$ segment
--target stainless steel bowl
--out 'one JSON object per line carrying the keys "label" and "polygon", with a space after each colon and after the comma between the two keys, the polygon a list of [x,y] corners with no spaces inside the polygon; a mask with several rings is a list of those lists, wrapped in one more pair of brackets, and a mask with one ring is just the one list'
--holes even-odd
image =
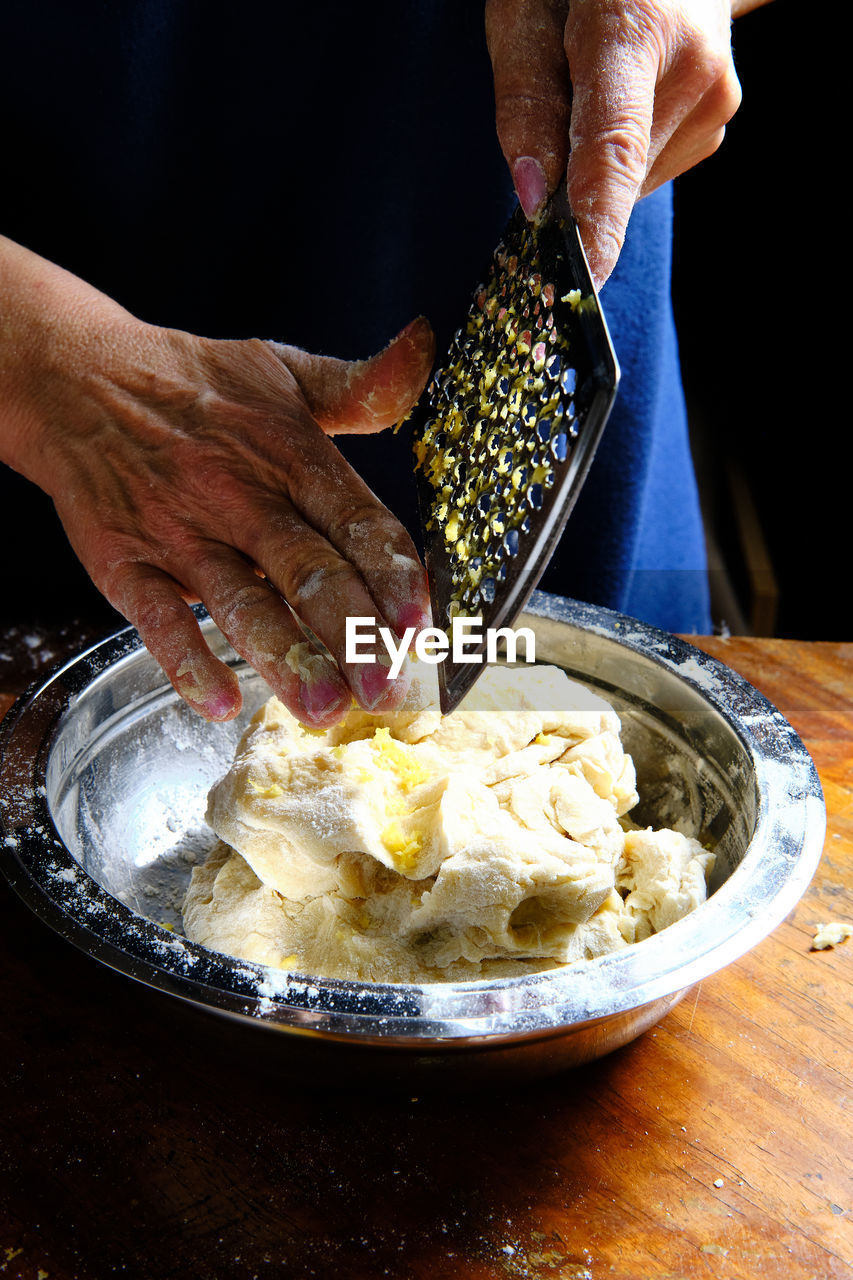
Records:
{"label": "stainless steel bowl", "polygon": [[361,984],[269,969],[215,953],[181,937],[179,905],[192,867],[213,843],[203,818],[207,790],[229,765],[245,722],[270,691],[199,610],[210,647],[238,671],[246,703],[239,720],[225,725],[206,725],[180,701],[132,629],[120,633],[80,655],[18,701],[0,728],[0,855],[8,880],[36,913],[68,940],[133,979],[256,1030],[270,1031],[290,1062],[315,1074],[320,1063],[353,1079],[394,1062],[408,1080],[417,1066],[429,1072],[448,1066],[475,1074],[538,1073],[584,1062],[622,1045],[657,1022],[694,984],[742,955],[778,925],[802,895],[817,866],[825,832],[825,809],[816,770],[800,739],[781,714],[739,675],[680,640],[610,611],[536,593],[523,621],[537,630],[537,660],[555,663],[611,701],[622,717],[625,742],[637,765],[641,805],[632,815],[642,822],[671,825],[713,842],[717,856],[711,896],[699,909],[661,933],[619,952],[533,976],[480,982],[412,985]]}

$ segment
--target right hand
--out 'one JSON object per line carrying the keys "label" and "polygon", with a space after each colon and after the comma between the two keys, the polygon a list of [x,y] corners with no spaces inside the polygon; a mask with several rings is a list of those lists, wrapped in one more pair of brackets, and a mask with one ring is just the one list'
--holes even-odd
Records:
{"label": "right hand", "polygon": [[[387,710],[398,703],[405,689],[378,664],[347,664],[344,654],[344,624],[348,614],[369,617],[400,635],[406,627],[430,625],[426,575],[408,534],[337,451],[328,436],[336,431],[373,432],[400,421],[420,394],[432,364],[433,337],[426,320],[413,321],[383,352],[367,361],[345,362],[258,340],[211,340],[143,323],[81,281],[10,242],[0,240],[0,277],[7,303],[0,339],[0,455],[51,495],[72,545],[98,588],[132,624],[181,696],[208,720],[230,720],[242,702],[235,673],[210,653],[189,604],[200,599],[232,645],[301,721],[323,728],[342,718],[354,699],[367,710]],[[329,649],[337,664],[309,645],[293,614]]]}
{"label": "right hand", "polygon": [[732,11],[745,12],[761,0],[650,0],[486,0],[486,35],[494,70],[497,132],[525,213],[531,220],[539,216],[549,195],[564,181],[597,287],[601,288],[616,264],[634,202],[715,152],[741,99],[732,57],[730,31]]}

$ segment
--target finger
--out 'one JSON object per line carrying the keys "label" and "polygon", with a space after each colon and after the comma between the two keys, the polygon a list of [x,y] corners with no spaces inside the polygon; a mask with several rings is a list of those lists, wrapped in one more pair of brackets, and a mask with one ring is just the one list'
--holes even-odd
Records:
{"label": "finger", "polygon": [[310,525],[320,530],[342,559],[355,567],[375,607],[389,623],[399,638],[410,628],[419,630],[432,624],[427,576],[411,538],[400,523],[334,449],[334,457],[316,457],[311,471],[291,476],[290,492],[296,506]]}
{"label": "finger", "polygon": [[420,316],[403,329],[381,353],[366,360],[352,362],[308,353],[297,348],[275,343],[269,344],[295,376],[313,416],[323,429],[330,434],[337,432],[370,433],[396,424],[408,413],[425,386],[434,360],[435,340],[429,321]]}
{"label": "finger", "polygon": [[725,135],[725,127],[737,111],[741,101],[741,86],[731,65],[702,96],[693,109],[684,117],[655,157],[648,170],[641,193],[647,195],[664,183],[678,176],[715,152],[722,143]]}
{"label": "finger", "polygon": [[208,721],[226,721],[236,716],[243,704],[236,674],[212,654],[201,633],[196,617],[184,599],[179,585],[165,573],[149,565],[123,565],[104,589],[108,598],[136,628],[143,642],[183,699]]}
{"label": "finger", "polygon": [[314,727],[329,727],[341,720],[350,708],[352,700],[350,690],[333,664],[310,644],[287,606],[270,584],[259,577],[250,564],[231,549],[221,544],[209,544],[200,548],[182,576],[204,602],[211,616],[233,647],[267,682],[274,693],[299,720]]}
{"label": "finger", "polygon": [[369,506],[338,511],[327,529],[327,535],[332,543],[350,563],[355,565],[382,614],[388,619],[397,636],[403,638],[408,630],[419,631],[432,625],[428,580],[411,538],[391,514],[374,500]]}
{"label": "finger", "polygon": [[488,0],[485,13],[487,43],[493,70],[498,139],[512,175],[521,206],[531,221],[541,212],[549,195],[559,186],[566,168],[572,92],[563,44],[566,4],[541,0]]}
{"label": "finger", "polygon": [[[287,475],[287,496],[300,519],[294,537],[304,551],[313,556],[312,545],[304,541],[305,528],[301,521],[323,536],[316,545],[327,554],[331,548],[339,554],[331,560],[335,574],[339,574],[338,557],[348,562],[357,572],[361,588],[371,599],[371,609],[387,620],[399,638],[410,628],[421,629],[432,624],[426,574],[410,536],[338,451],[330,439],[319,431],[306,411],[301,430],[290,438],[296,442]],[[268,572],[267,562],[278,563],[278,554],[270,542],[280,521],[287,523],[284,506],[272,510],[260,509],[252,530],[243,525],[230,531],[234,539],[242,538],[241,549]],[[302,615],[290,593],[283,591],[289,603]],[[282,590],[282,569],[273,579]]]}
{"label": "finger", "polygon": [[645,176],[652,124],[655,90],[660,61],[659,47],[607,14],[599,14],[594,6],[581,5],[571,10],[566,29],[566,48],[574,89],[570,134],[571,147],[567,171],[569,202],[576,217],[593,276],[599,288],[609,276],[621,250],[628,221]]}
{"label": "finger", "polygon": [[[354,566],[338,553],[326,538],[305,523],[292,507],[282,502],[277,509],[270,508],[257,526],[244,532],[242,548],[262,570],[301,621],[319,638],[333,656],[344,679],[362,708],[377,713],[390,710],[402,703],[407,687],[404,679],[389,680],[386,648],[381,643],[379,629],[389,625]],[[366,645],[362,659],[349,656],[347,619],[365,619],[361,630],[374,636],[374,644]]]}
{"label": "finger", "polygon": [[676,134],[655,162],[641,188],[641,196],[649,195],[660,186],[685,172],[717,151],[721,145],[725,136],[725,128],[721,127],[710,134],[704,134],[697,137],[691,133],[682,135],[680,131]]}
{"label": "finger", "polygon": [[[660,59],[659,76],[655,91],[654,112],[646,168],[647,175],[672,138],[690,121],[697,122],[705,115],[709,122],[705,131],[709,133],[728,122],[739,104],[740,92],[732,61],[729,26],[722,18],[717,29],[688,27],[663,42],[666,53]],[[729,91],[733,87],[737,95],[732,103],[727,102]],[[711,121],[711,116],[718,112],[718,119]]]}

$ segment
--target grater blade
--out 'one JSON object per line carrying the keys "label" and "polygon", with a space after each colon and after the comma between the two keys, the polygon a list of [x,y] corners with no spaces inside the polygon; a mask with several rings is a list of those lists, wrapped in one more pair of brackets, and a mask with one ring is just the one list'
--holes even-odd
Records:
{"label": "grater blade", "polygon": [[450,713],[482,672],[486,629],[512,626],[551,558],[588,470],[615,397],[619,376],[616,357],[565,193],[560,192],[539,225],[531,226],[519,208],[509,221],[483,284],[476,289],[467,316],[411,415],[418,494],[434,624],[449,632],[455,616],[481,619],[466,648],[469,661],[454,661],[451,650],[437,668],[442,712]]}

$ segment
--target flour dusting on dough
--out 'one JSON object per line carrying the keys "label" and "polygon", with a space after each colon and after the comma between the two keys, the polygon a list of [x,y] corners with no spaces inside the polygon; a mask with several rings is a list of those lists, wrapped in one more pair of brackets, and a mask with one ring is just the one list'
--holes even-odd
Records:
{"label": "flour dusting on dough", "polygon": [[633,762],[621,746],[619,717],[606,702],[549,667],[489,668],[453,715],[441,718],[433,685],[418,677],[419,664],[412,662],[410,691],[398,711],[377,717],[354,706],[343,722],[325,731],[307,730],[274,698],[256,714],[238,749],[233,766],[209,796],[208,820],[220,841],[204,865],[194,869],[184,908],[186,936],[210,948],[263,964],[329,978],[392,982],[457,981],[533,972],[618,950],[666,927],[703,902],[713,857],[698,841],[675,831],[638,830],[626,816],[638,801]]}

